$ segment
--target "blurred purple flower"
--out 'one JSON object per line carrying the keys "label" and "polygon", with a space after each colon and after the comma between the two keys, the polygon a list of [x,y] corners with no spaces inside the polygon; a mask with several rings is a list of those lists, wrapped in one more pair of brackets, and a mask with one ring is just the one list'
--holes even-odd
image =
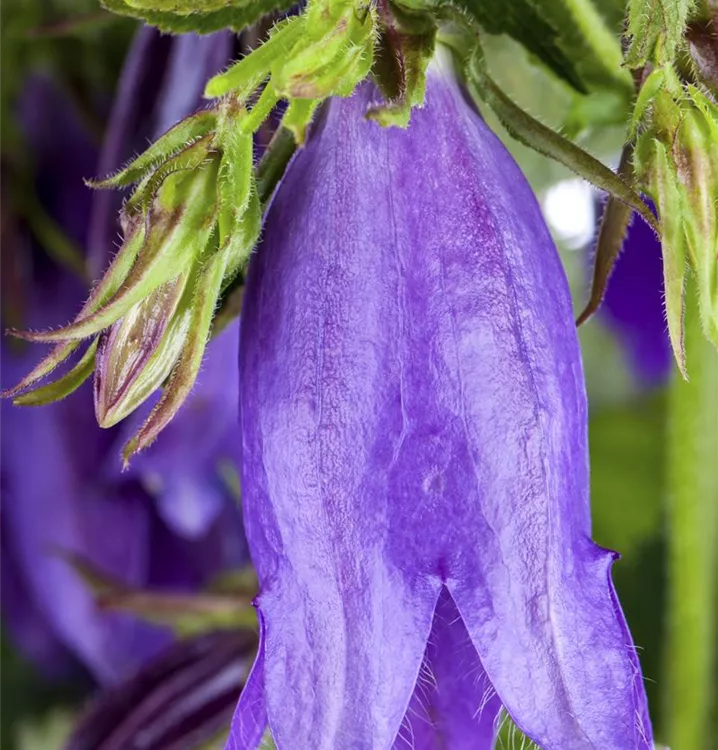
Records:
{"label": "blurred purple flower", "polygon": [[[164,446],[162,438],[134,475],[120,475],[119,430],[101,430],[94,419],[92,394],[88,384],[61,402],[38,408],[19,408],[2,401],[3,619],[13,639],[28,657],[52,673],[67,665],[70,656],[85,665],[100,683],[116,683],[170,640],[169,631],[142,623],[130,616],[99,611],[86,585],[59,552],[71,552],[131,586],[189,589],[204,585],[214,574],[246,562],[246,550],[239,512],[229,490],[220,481],[217,464],[226,460],[236,464],[239,441],[236,419],[236,367],[238,327],[233,327],[210,348],[206,377]],[[195,80],[214,71],[221,62],[202,63],[230,53],[231,36],[167,39],[143,29],[134,50],[149,38],[156,55],[139,66],[131,55],[115,109],[108,149],[121,160],[133,137],[145,138],[198,106],[201,87]],[[73,110],[48,79],[30,80],[18,110],[30,148],[36,159],[37,193],[50,216],[79,243],[85,243],[92,198],[81,178],[97,174],[96,153]],[[86,285],[51,262],[18,227],[4,253],[12,257],[25,326],[44,327],[74,316],[87,292]],[[37,348],[3,340],[3,386],[12,385],[39,358]],[[90,239],[113,236],[115,216],[96,207]],[[141,136],[135,127],[125,139],[116,133],[129,123],[116,118],[135,108],[134,117],[152,122]],[[146,476],[168,476],[159,503],[160,518],[146,489]],[[144,85],[144,100],[127,79],[131,72]],[[170,475],[169,466],[182,466],[182,474]],[[110,239],[102,250],[109,254],[113,243]],[[159,65],[160,51],[165,57],[165,69]],[[158,81],[160,69],[168,74]]]}
{"label": "blurred purple flower", "polygon": [[673,360],[664,311],[664,289],[661,245],[650,227],[644,221],[634,220],[630,227],[621,253],[615,265],[609,281],[601,310],[605,321],[618,338],[625,350],[634,373],[642,384],[650,387],[664,383],[670,374]]}
{"label": "blurred purple flower", "polygon": [[[158,510],[166,523],[179,534],[193,538],[203,536],[220,513],[227,490],[220,476],[220,465],[228,462],[238,465],[239,445],[237,417],[238,387],[236,377],[239,325],[236,321],[209,345],[205,361],[194,391],[182,409],[166,429],[162,439],[135,458],[130,466],[129,476],[136,477],[157,499]],[[138,32],[129,54],[100,160],[99,174],[104,175],[113,171],[181,119],[204,105],[203,92],[207,80],[230,61],[234,50],[234,36],[228,32],[208,36],[186,35],[169,39],[146,26]],[[115,191],[100,191],[95,196],[91,221],[91,242],[93,264],[99,273],[109,262],[119,232],[118,215],[122,197]],[[118,457],[121,448],[145,421],[158,398],[158,394],[125,421],[116,447]],[[107,467],[110,475],[120,473],[121,466],[118,458]]]}
{"label": "blurred purple flower", "polygon": [[382,129],[362,118],[374,90],[366,85],[352,99],[333,101],[320,116],[309,143],[295,158],[268,213],[264,240],[250,270],[241,331],[240,364],[244,507],[247,536],[260,583],[258,606],[263,632],[257,661],[237,707],[228,749],[256,748],[267,724],[279,749],[493,748],[496,715],[502,704],[525,733],[547,750],[645,750],[653,744],[638,660],[610,579],[613,554],[590,541],[585,389],[566,278],[534,197],[516,164],[468,103],[446,70],[429,73],[426,106],[414,113],[409,130]]}

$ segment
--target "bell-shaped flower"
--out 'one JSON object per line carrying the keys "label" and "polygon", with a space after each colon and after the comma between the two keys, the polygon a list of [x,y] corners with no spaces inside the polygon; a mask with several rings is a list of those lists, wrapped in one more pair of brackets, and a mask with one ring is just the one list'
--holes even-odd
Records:
{"label": "bell-shaped flower", "polygon": [[512,158],[479,117],[444,61],[428,71],[426,107],[414,112],[408,130],[384,129],[364,118],[377,93],[367,83],[349,100],[333,100],[319,115],[307,145],[295,158],[268,212],[263,242],[250,267],[239,347],[245,529],[261,587],[257,605],[262,627],[260,651],[235,715],[228,748],[255,748],[268,729],[278,749],[309,748],[313,750],[450,747],[454,750],[492,748],[500,705],[543,750],[644,750],[653,746],[639,663],[610,578],[614,554],[591,542],[585,389],[566,277],[532,191]]}

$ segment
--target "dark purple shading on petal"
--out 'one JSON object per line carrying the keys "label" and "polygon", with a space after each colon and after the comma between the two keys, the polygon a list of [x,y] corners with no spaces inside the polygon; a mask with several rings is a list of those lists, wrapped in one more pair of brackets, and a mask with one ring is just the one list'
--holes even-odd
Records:
{"label": "dark purple shading on petal", "polygon": [[38,199],[50,216],[59,223],[66,234],[84,248],[87,238],[87,217],[92,197],[90,188],[82,181],[96,169],[97,151],[81,121],[75,109],[50,78],[39,74],[30,77],[25,83],[18,103],[17,116],[35,168],[35,187]]}
{"label": "dark purple shading on petal", "polygon": [[461,617],[448,591],[444,587],[440,595],[419,676],[408,710],[392,750],[491,750],[493,746],[501,703],[488,679]]}
{"label": "dark purple shading on petal", "polygon": [[240,345],[241,419],[243,434],[243,499],[247,537],[260,582],[259,609],[264,619],[264,687],[268,718],[278,749],[389,748],[396,739],[419,672],[441,590],[449,590],[492,685],[517,724],[546,750],[642,750],[651,747],[640,670],[608,574],[613,555],[590,542],[586,405],[582,368],[565,275],[534,196],[514,161],[469,105],[455,83],[430,74],[426,107],[415,112],[409,130],[382,129],[362,118],[374,91],[365,87],[350,100],[333,102],[320,118],[308,146],[297,155],[269,211],[262,246],[253,261],[245,301]]}
{"label": "dark purple shading on petal", "polygon": [[634,221],[629,229],[623,248],[610,277],[602,308],[603,316],[626,350],[631,365],[638,379],[646,386],[655,386],[664,383],[670,374],[672,365],[672,356],[664,310],[664,287],[661,245],[650,228],[643,221]]}

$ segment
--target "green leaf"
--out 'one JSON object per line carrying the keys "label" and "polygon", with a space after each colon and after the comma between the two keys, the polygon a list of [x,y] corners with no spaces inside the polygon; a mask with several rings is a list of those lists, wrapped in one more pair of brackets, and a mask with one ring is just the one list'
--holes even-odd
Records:
{"label": "green leaf", "polygon": [[628,22],[627,35],[630,39],[630,44],[626,53],[625,63],[632,68],[639,68],[650,62],[660,65],[673,62],[684,35],[689,13],[695,4],[695,0],[630,0],[628,10]]}
{"label": "green leaf", "polygon": [[584,94],[596,89],[618,87],[630,95],[631,87],[630,77],[621,69],[622,58],[619,41],[606,26],[602,18],[590,0],[445,0],[438,3],[456,6],[491,34],[507,34],[516,40],[576,90]]}
{"label": "green leaf", "polygon": [[290,0],[255,0],[239,5],[234,5],[217,10],[200,13],[185,13],[145,9],[134,7],[126,0],[101,0],[103,6],[114,13],[138,19],[167,33],[181,34],[190,33],[207,34],[226,29],[238,32],[273,12],[288,10],[294,3]]}
{"label": "green leaf", "polygon": [[605,191],[638,212],[649,225],[657,232],[658,228],[655,218],[650,210],[633,188],[601,162],[575,144],[533,118],[512,101],[496,84],[487,72],[481,49],[477,47],[468,64],[467,71],[469,78],[475,85],[480,95],[492,108],[511,136],[540,153],[559,162],[600,189]]}

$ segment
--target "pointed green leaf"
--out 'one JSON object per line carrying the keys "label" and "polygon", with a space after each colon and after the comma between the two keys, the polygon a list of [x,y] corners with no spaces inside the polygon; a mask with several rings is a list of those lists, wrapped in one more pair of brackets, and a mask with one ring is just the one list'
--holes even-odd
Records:
{"label": "pointed green leaf", "polygon": [[208,261],[198,282],[190,324],[190,330],[187,343],[160,400],[141,429],[128,443],[123,450],[123,457],[126,465],[134,454],[148,447],[175,415],[189,395],[196,379],[207,343],[210,327],[227,266],[230,249],[229,244]]}
{"label": "pointed green leaf", "polygon": [[125,187],[139,181],[172,156],[192,145],[194,141],[211,135],[216,128],[217,120],[216,112],[212,110],[198,112],[180,121],[157,140],[139,156],[132,160],[118,172],[106,178],[99,180],[88,180],[87,184],[91,187],[100,189]]}
{"label": "pointed green leaf", "polygon": [[653,214],[634,189],[601,162],[573,143],[533,118],[512,101],[495,83],[486,70],[481,52],[478,48],[468,64],[468,72],[470,79],[476,86],[481,96],[492,108],[510,134],[519,141],[542,154],[559,162],[598,188],[607,192],[637,211],[654,230],[658,231],[657,223]]}
{"label": "pointed green leaf", "polygon": [[576,325],[579,326],[586,322],[599,308],[603,300],[613,267],[620,254],[632,214],[632,208],[610,196],[602,217],[598,235],[590,297],[585,307],[576,320]]}
{"label": "pointed green leaf", "polygon": [[[589,301],[576,322],[577,326],[587,321],[598,309],[603,299],[613,267],[620,253],[632,215],[632,211],[630,207],[610,196],[606,204],[601,221],[598,235],[594,265],[594,270]],[[622,177],[627,177],[632,171],[632,160],[633,148],[629,143],[623,150],[617,174]]]}
{"label": "pointed green leaf", "polygon": [[689,13],[696,0],[630,0],[628,8],[628,22],[627,35],[630,41],[625,60],[627,65],[632,68],[640,68],[651,61],[660,65],[673,62],[685,31]]}
{"label": "pointed green leaf", "polygon": [[98,340],[94,340],[90,345],[77,364],[66,374],[53,382],[17,397],[12,401],[17,406],[37,406],[49,404],[63,399],[71,394],[85,382],[93,372],[95,364],[95,354]]}
{"label": "pointed green leaf", "polygon": [[128,16],[142,21],[166,33],[183,34],[190,33],[207,34],[226,29],[238,32],[260,20],[261,18],[274,12],[287,10],[294,4],[289,0],[255,0],[241,4],[203,13],[183,13],[168,11],[160,11],[133,7],[125,0],[101,0],[102,5],[107,9],[119,15]]}

